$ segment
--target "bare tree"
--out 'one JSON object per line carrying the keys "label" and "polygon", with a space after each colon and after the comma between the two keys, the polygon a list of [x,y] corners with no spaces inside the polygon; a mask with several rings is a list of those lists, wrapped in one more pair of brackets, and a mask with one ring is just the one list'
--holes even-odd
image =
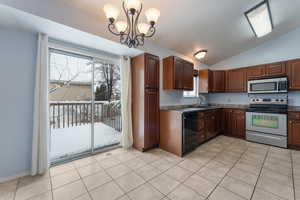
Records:
{"label": "bare tree", "polygon": [[[77,62],[70,62],[70,58],[71,60],[73,58],[69,56],[63,56],[64,63],[62,65],[62,57],[60,57],[60,62],[57,61],[55,55],[50,54],[50,69],[53,73],[52,74],[52,78],[50,74],[50,81],[55,81],[55,83],[53,87],[49,88],[49,92],[50,94],[54,92],[58,89],[67,86],[72,82],[76,80],[80,75],[85,74],[91,73],[91,67],[88,67],[88,69],[82,67],[82,60],[76,59],[75,61]],[[86,66],[88,63],[87,61]]]}
{"label": "bare tree", "polygon": [[107,102],[108,101],[116,100],[119,99],[120,95],[120,88],[119,84],[120,78],[120,71],[119,66],[112,64],[100,64],[95,67],[95,76],[97,81],[97,85],[100,85],[98,86],[104,85],[106,89],[105,94]]}

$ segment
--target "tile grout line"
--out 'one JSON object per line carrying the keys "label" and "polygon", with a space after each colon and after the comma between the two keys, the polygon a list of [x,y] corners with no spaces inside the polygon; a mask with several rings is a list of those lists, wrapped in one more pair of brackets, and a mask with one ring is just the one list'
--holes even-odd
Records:
{"label": "tile grout line", "polygon": [[49,169],[49,173],[48,171],[49,175],[50,182],[51,190],[51,194],[52,200],[54,199],[53,188],[52,184],[52,180],[50,172],[50,167]]}
{"label": "tile grout line", "polygon": [[[114,182],[124,193],[124,195],[123,195],[119,198],[118,199],[122,198],[123,196],[129,197],[127,198],[131,199],[129,195],[127,194],[139,187],[146,184],[147,183],[154,178],[160,175],[166,171],[162,171],[164,172],[158,174],[154,177],[148,180],[148,181],[146,180],[138,174],[137,175],[136,171],[124,164],[124,163],[128,161],[121,162],[117,165],[123,164],[128,167],[131,171],[119,177],[118,178],[122,177],[130,173],[134,173],[146,182],[133,189],[127,192],[122,188],[121,187],[117,182],[107,171],[107,169],[106,169],[101,166],[107,175],[111,177],[112,180],[109,182]],[[154,189],[163,195],[162,199],[166,196],[159,191],[149,183]],[[137,169],[135,170],[137,170],[147,165],[149,165],[150,162],[145,165]],[[98,188],[107,183],[102,184],[102,185],[95,188],[94,189]],[[131,158],[134,159],[140,157],[138,156],[134,157],[136,158]],[[157,160],[162,159],[164,158],[160,158]],[[153,166],[156,170],[157,168]],[[98,159],[97,162],[99,162]],[[115,159],[117,159],[116,157]]]}
{"label": "tile grout line", "polygon": [[[214,188],[207,197],[208,200],[209,198],[217,188],[218,186],[223,187],[221,186],[220,185],[223,180],[224,180],[227,175],[234,167],[240,160],[242,157],[246,152],[249,148],[248,146],[247,149],[241,154],[237,160],[238,161],[235,161],[232,167],[227,171],[223,177]],[[245,198],[241,196],[242,195],[236,194],[237,193],[231,191],[226,188],[222,187],[225,189],[228,191],[229,191],[239,196],[240,197]]]}
{"label": "tile grout line", "polygon": [[257,184],[260,178],[261,174],[262,171],[266,160],[270,150],[270,147],[268,147],[268,149],[262,164],[259,174],[254,187],[253,191],[251,195],[250,200],[252,200],[255,190],[257,186]]}
{"label": "tile grout line", "polygon": [[[216,158],[220,153],[221,155],[221,151],[216,154],[218,155],[216,155],[209,161],[196,172],[192,175],[196,174],[203,168],[209,164],[209,162]],[[204,198],[207,199],[208,199],[211,194],[212,192],[213,194],[213,192],[221,182],[222,180],[222,178],[212,190],[207,197]],[[212,182],[214,181],[208,180],[205,178],[201,176],[199,177],[203,178],[208,181]],[[223,148],[222,151],[227,150],[225,149],[229,148],[229,145],[228,147]],[[199,194],[196,190],[195,192],[201,196],[203,195]],[[194,191],[194,189],[193,189],[188,186],[186,187],[188,187]],[[233,140],[230,144],[234,143],[234,142]],[[225,173],[225,176],[223,178],[227,175]],[[218,162],[217,160],[216,162]],[[224,164],[223,162],[222,164]],[[230,172],[230,169],[229,170]]]}
{"label": "tile grout line", "polygon": [[[89,192],[89,191],[84,181],[83,182],[83,178],[80,174],[79,171],[76,166],[74,166],[76,171],[77,171],[78,174],[80,178],[79,181],[80,179],[82,183],[86,189],[88,196],[89,194],[90,199],[93,199],[90,193]],[[80,195],[74,198],[74,200],[76,200],[76,198],[78,198],[84,195],[83,193],[82,195]],[[97,164],[98,165],[99,165],[96,160],[95,160]]]}
{"label": "tile grout line", "polygon": [[[226,149],[230,147],[225,147],[227,148],[224,148],[220,151],[214,156],[206,163],[198,170],[189,176],[186,180],[182,182],[172,190],[168,193],[168,195],[172,192],[182,184],[195,192],[202,197],[205,197],[202,194],[200,194],[192,188],[186,185],[184,185],[184,183],[187,179],[196,174],[203,168],[209,164],[210,162],[211,161],[218,156],[221,152],[222,151],[226,150]],[[207,197],[204,198],[207,199],[209,196],[215,189],[218,185],[219,183],[218,183]],[[234,142],[233,140],[230,144],[234,143]],[[207,179],[203,177],[206,181]],[[197,163],[196,160],[195,162]],[[217,160],[216,162],[218,162]],[[208,181],[210,181],[209,179]],[[221,179],[220,183],[221,181],[222,181]],[[166,196],[167,198],[167,195]]]}
{"label": "tile grout line", "polygon": [[16,200],[16,194],[19,187],[20,182],[20,178],[18,178],[17,181],[16,188],[14,192],[13,199],[14,200]]}
{"label": "tile grout line", "polygon": [[[182,184],[195,192],[202,197],[203,197],[203,196],[193,189],[186,185],[184,185],[184,183],[187,179],[196,174],[203,168],[208,165],[210,161],[211,161],[219,155],[221,151],[220,151],[208,161],[203,165],[196,171],[194,172],[183,181],[177,186],[172,190],[168,193],[168,195],[176,189],[181,185],[182,185]],[[179,166],[178,166],[181,162],[176,165],[176,166],[181,167]],[[195,161],[192,161],[198,164],[200,164]],[[227,149],[225,148],[221,149],[223,150]],[[173,179],[173,178],[167,175],[169,177]],[[233,142],[234,141],[230,142],[233,143]],[[204,151],[206,151],[205,149]],[[185,170],[187,170],[186,168]]]}
{"label": "tile grout line", "polygon": [[294,174],[293,157],[292,150],[290,150],[291,163],[292,171],[292,175],[293,189],[294,199],[296,200],[296,196],[295,185]]}

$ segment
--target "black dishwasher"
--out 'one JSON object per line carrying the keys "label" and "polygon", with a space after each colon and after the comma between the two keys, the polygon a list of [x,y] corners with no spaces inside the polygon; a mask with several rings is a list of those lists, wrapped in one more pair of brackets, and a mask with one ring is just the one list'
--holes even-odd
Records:
{"label": "black dishwasher", "polygon": [[198,133],[198,123],[199,121],[198,112],[185,112],[187,113],[183,113],[183,122],[182,143],[183,141],[182,147],[183,149],[182,150],[183,154],[185,154],[192,151],[198,147],[198,137],[197,139]]}

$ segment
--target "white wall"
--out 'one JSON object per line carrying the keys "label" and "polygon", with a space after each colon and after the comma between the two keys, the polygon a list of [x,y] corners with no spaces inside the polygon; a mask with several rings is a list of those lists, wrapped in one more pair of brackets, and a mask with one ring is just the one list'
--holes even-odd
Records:
{"label": "white wall", "polygon": [[300,28],[297,29],[282,36],[276,39],[267,42],[257,47],[244,52],[240,54],[227,59],[213,65],[208,68],[213,69],[225,69],[243,67],[259,64],[263,64],[291,59],[300,58]]}
{"label": "white wall", "polygon": [[[291,59],[300,58],[300,28],[297,29],[282,36],[276,39],[267,42],[257,47],[222,61],[211,66],[208,67],[213,70],[220,69],[229,69],[249,66],[274,62],[287,60]],[[247,94],[243,93],[238,94],[209,94],[209,102],[220,103],[224,102],[228,104],[228,98],[231,98],[231,103],[236,103],[247,104],[248,102]],[[300,92],[295,92],[289,92],[289,105],[300,106]]]}
{"label": "white wall", "polygon": [[0,58],[1,62],[0,73],[0,95],[1,93],[0,103],[0,181],[7,178],[11,178],[18,175],[22,175],[28,172],[30,168],[31,158],[32,128],[34,86],[35,74],[35,64],[37,40],[37,35],[30,33],[17,30],[0,29]]}
{"label": "white wall", "polygon": [[173,90],[163,90],[163,58],[167,57],[172,55],[180,57],[194,63],[194,68],[198,69],[207,68],[208,66],[204,64],[191,59],[176,52],[157,46],[146,44],[143,48],[144,51],[158,56],[160,57],[160,106],[175,105],[193,104],[199,102],[198,98],[184,98],[183,95],[183,91]]}
{"label": "white wall", "polygon": [[[20,30],[5,28],[7,29],[0,29],[0,58],[1,62],[0,73],[0,92],[1,96],[0,103],[0,162],[0,182],[4,180],[29,173],[31,162],[32,133],[33,101],[34,91],[36,50],[37,42],[37,34]],[[160,105],[167,105],[197,103],[197,99],[187,99],[182,97],[182,91],[166,91],[162,90],[162,70],[163,66],[161,61],[160,79],[161,83],[160,94]],[[159,56],[161,60],[165,57],[172,55],[176,55],[191,61],[193,61],[175,52],[160,47],[152,46],[146,46],[144,50],[155,55]],[[195,62],[197,68],[201,67],[203,68],[208,66]],[[71,45],[66,43],[64,44]]]}

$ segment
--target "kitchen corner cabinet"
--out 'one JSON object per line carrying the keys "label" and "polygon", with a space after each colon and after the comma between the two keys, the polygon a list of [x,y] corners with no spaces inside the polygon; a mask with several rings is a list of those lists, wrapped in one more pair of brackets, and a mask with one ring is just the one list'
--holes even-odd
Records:
{"label": "kitchen corner cabinet", "polygon": [[226,92],[234,92],[232,93],[239,92],[246,92],[246,82],[247,84],[246,77],[246,69],[244,68],[240,68],[238,69],[227,70],[226,73]]}
{"label": "kitchen corner cabinet", "polygon": [[[160,148],[167,151],[175,154],[179,156],[183,156],[184,148],[184,139],[183,132],[184,134],[183,117],[183,113],[174,111],[162,110],[160,112],[160,142],[159,144]],[[193,132],[196,134],[197,141],[194,141],[199,145],[208,140],[218,135],[221,131],[220,127],[221,121],[221,109],[214,109],[216,110],[200,111],[196,112],[196,118],[194,122]]]}
{"label": "kitchen corner cabinet", "polygon": [[300,75],[299,77],[300,71],[300,59],[295,59],[297,60],[291,60],[286,62],[287,69],[287,73],[289,80],[289,89],[292,90],[300,90]]}
{"label": "kitchen corner cabinet", "polygon": [[149,54],[143,54],[132,58],[131,62],[132,80],[132,116],[133,146],[140,151],[144,151],[154,147],[157,147],[159,143],[159,57]]}
{"label": "kitchen corner cabinet", "polygon": [[288,146],[289,148],[296,149],[300,150],[300,112],[289,112],[288,117]]}
{"label": "kitchen corner cabinet", "polygon": [[207,69],[203,69],[205,70],[199,70],[199,91],[200,93],[204,93],[213,92],[211,93],[225,92],[225,71],[221,70],[212,71]]}
{"label": "kitchen corner cabinet", "polygon": [[222,133],[225,135],[240,138],[245,138],[245,111],[241,109],[223,109],[222,118],[222,123],[221,128],[222,126]]}
{"label": "kitchen corner cabinet", "polygon": [[193,77],[194,67],[193,63],[191,63],[187,61],[180,58],[173,56],[169,56],[171,57],[164,58],[163,61],[163,89],[166,90],[174,90],[172,89],[179,90],[193,90]]}

